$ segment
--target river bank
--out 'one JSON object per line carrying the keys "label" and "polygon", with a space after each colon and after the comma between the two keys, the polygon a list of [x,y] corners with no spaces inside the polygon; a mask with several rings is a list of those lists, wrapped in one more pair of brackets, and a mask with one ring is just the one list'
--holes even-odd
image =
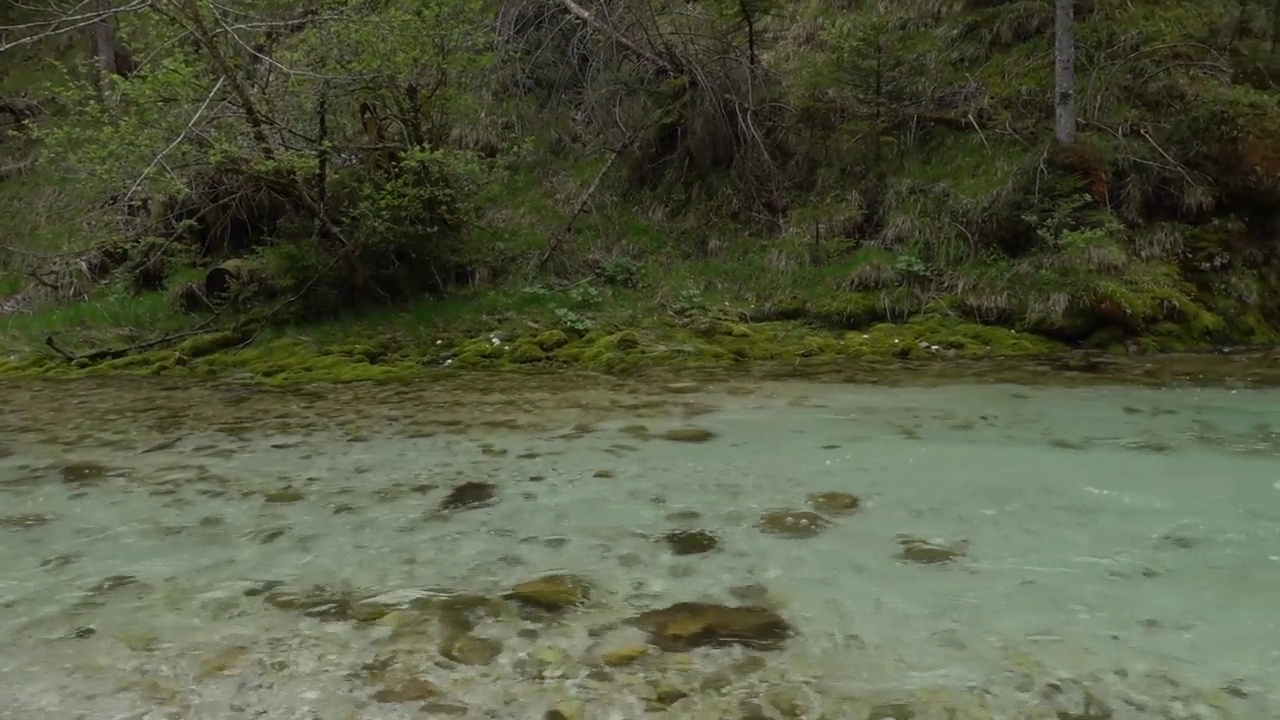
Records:
{"label": "river bank", "polygon": [[732,376],[807,377],[898,382],[901,375],[934,380],[988,378],[1015,382],[1079,384],[1094,378],[1109,382],[1155,384],[1174,382],[1276,382],[1275,352],[1252,336],[1233,349],[1214,345],[1190,327],[1164,325],[1136,335],[1100,332],[1097,342],[1071,343],[1031,331],[976,323],[939,310],[896,322],[872,321],[838,310],[832,297],[750,305],[719,297],[694,297],[665,288],[656,299],[634,291],[581,285],[559,291],[531,288],[489,290],[447,298],[347,313],[333,320],[303,323],[249,321],[245,316],[191,315],[176,311],[161,292],[48,306],[31,314],[14,314],[0,319],[0,378],[111,376],[115,375],[238,380],[275,386],[373,381],[401,381],[473,371],[530,373],[682,376],[698,372]]}
{"label": "river bank", "polygon": [[1280,387],[1280,360],[1275,349],[1221,349],[1209,352],[1108,352],[1073,349],[1046,339],[999,328],[944,322],[875,325],[863,331],[830,332],[788,322],[754,323],[720,322],[701,329],[651,326],[634,329],[602,329],[574,335],[558,329],[472,334],[398,330],[371,324],[354,333],[351,325],[317,327],[311,332],[270,331],[258,336],[238,330],[201,333],[162,349],[127,351],[116,357],[66,357],[61,347],[0,357],[0,380],[121,376],[223,381],[283,387],[320,383],[398,382],[473,374],[482,385],[505,375],[538,376],[542,384],[558,377],[571,385],[584,374],[642,378],[660,384],[699,378],[803,378],[890,384],[926,384],[976,381],[1068,386],[1099,384],[1253,386]]}

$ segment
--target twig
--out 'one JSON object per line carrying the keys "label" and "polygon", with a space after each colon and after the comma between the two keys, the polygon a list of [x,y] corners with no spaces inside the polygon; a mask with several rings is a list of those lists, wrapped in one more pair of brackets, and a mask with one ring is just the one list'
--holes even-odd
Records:
{"label": "twig", "polygon": [[1156,150],[1163,157],[1175,168],[1181,173],[1189,184],[1193,186],[1198,186],[1193,179],[1185,167],[1166,152],[1152,137],[1145,127],[1137,127],[1138,131]]}
{"label": "twig", "polygon": [[293,295],[283,300],[266,313],[257,323],[252,334],[244,341],[232,348],[232,353],[252,345],[265,327],[270,323],[271,319],[286,307],[296,302],[306,295],[320,278],[327,274],[344,257],[340,255],[335,257],[323,268],[309,279],[306,284]]}
{"label": "twig", "polygon": [[209,318],[190,330],[165,335],[148,341],[144,341],[120,348],[108,348],[95,351],[82,355],[77,355],[58,346],[52,334],[46,337],[45,344],[69,362],[83,361],[94,362],[121,358],[135,352],[147,350],[189,337],[208,333],[208,328],[216,318]]}
{"label": "twig", "polygon": [[63,27],[57,27],[8,42],[0,43],[0,53],[22,46],[35,43],[49,38],[68,33],[87,27],[107,18],[117,15],[146,8],[151,5],[151,0],[138,0],[129,5],[104,12],[93,12],[47,21],[0,27],[4,30],[15,30],[28,29],[34,27],[56,25],[62,22],[73,22],[73,24]]}
{"label": "twig", "polygon": [[133,184],[123,198],[122,203],[127,203],[138,189],[147,177],[161,161],[165,155],[169,153],[182,142],[195,125],[226,80],[226,75],[220,77],[213,88],[182,131],[166,148],[153,158],[151,162]]}
{"label": "twig", "polygon": [[591,198],[598,189],[604,177],[612,167],[621,153],[630,145],[630,139],[620,147],[613,150],[607,161],[595,176],[590,184],[579,198],[565,225],[552,237],[536,266],[540,269],[553,255],[561,243],[569,234],[578,217],[583,213]]}
{"label": "twig", "polygon": [[662,69],[673,75],[680,75],[680,70],[676,65],[665,59],[645,49],[625,36],[617,32],[607,24],[599,20],[590,12],[572,0],[561,0],[561,3],[568,13],[581,20],[588,26],[597,32],[604,34],[632,54],[652,65]]}
{"label": "twig", "polygon": [[36,155],[34,152],[27,158],[10,165],[0,167],[0,181],[6,180],[24,172],[36,162]]}

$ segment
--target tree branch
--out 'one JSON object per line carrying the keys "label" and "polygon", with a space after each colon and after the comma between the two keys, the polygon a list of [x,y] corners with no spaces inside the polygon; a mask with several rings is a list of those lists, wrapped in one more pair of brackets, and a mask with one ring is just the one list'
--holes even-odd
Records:
{"label": "tree branch", "polygon": [[59,346],[52,335],[46,337],[45,344],[51,349],[69,362],[85,361],[91,363],[117,359],[133,353],[151,349],[183,339],[211,332],[209,328],[217,317],[211,317],[190,330],[168,334],[148,341],[143,341],[119,348],[107,348],[80,355],[71,352]]}
{"label": "tree branch", "polygon": [[192,129],[223,85],[226,77],[222,75],[191,119],[181,132],[168,146],[152,159],[150,163],[139,176],[124,196],[122,202],[127,203],[145,180],[166,155],[181,143]]}
{"label": "tree branch", "polygon": [[153,0],[136,0],[126,6],[105,11],[98,11],[63,17],[52,20],[8,26],[0,26],[0,31],[25,30],[47,26],[55,26],[65,22],[72,22],[71,26],[55,27],[11,41],[0,43],[0,53],[19,47],[35,43],[81,29],[120,14],[141,10],[151,6]]}

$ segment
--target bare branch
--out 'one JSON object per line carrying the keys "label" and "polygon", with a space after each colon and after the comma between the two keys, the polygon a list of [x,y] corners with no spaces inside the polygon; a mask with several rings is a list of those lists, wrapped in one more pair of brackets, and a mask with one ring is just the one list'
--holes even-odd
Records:
{"label": "bare branch", "polygon": [[123,198],[123,202],[127,203],[149,175],[162,160],[170,152],[184,140],[195,125],[225,82],[226,76],[221,76],[191,119],[179,135],[162,151],[155,157],[143,172],[136,180]]}
{"label": "bare branch", "polygon": [[559,0],[568,12],[581,20],[593,29],[603,34],[649,64],[656,66],[672,74],[679,74],[679,68],[669,61],[643,48],[626,37],[615,31],[608,25],[598,20],[587,10],[572,0]]}
{"label": "bare branch", "polygon": [[21,161],[5,166],[0,166],[0,181],[6,180],[24,172],[34,164],[36,160],[36,154],[32,153],[30,156]]}
{"label": "bare branch", "polygon": [[[14,26],[0,26],[0,31],[26,29],[37,27],[56,26],[12,41],[0,43],[0,53],[19,47],[32,44],[81,29],[115,16],[145,9],[152,5],[152,0],[135,0],[128,5],[106,11],[86,13],[65,17],[60,17],[53,20]],[[69,21],[71,25],[59,26]]]}

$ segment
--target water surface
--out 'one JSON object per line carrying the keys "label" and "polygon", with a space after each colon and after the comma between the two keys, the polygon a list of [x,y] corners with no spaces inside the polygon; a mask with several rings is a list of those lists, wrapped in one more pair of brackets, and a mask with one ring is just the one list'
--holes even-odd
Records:
{"label": "water surface", "polygon": [[[994,383],[902,386],[754,380],[623,381],[472,377],[411,385],[274,391],[237,386],[130,381],[11,384],[0,389],[0,714],[14,718],[759,718],[1260,719],[1280,716],[1280,391],[1250,388],[1039,387]],[[679,616],[652,635],[635,617],[685,601],[716,609],[749,607],[787,623],[788,637],[768,643],[701,630],[696,615]],[[505,595],[513,586],[550,575],[572,579],[573,606],[550,610]],[[849,495],[860,500],[856,510],[830,504]]]}

